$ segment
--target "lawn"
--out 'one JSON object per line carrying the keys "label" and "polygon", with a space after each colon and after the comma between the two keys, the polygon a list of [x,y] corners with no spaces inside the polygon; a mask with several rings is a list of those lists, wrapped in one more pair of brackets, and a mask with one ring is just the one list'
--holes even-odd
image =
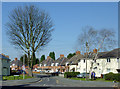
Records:
{"label": "lawn", "polygon": [[71,79],[75,80],[88,81],[99,81],[110,82],[114,82],[111,80],[106,80],[103,78],[98,78],[95,80],[89,80],[91,79],[86,80],[85,78],[68,78]]}
{"label": "lawn", "polygon": [[[11,75],[13,76],[3,76],[3,80],[22,80],[23,79],[23,75],[15,76]],[[34,77],[28,76],[26,73],[25,78],[25,79],[32,78]]]}

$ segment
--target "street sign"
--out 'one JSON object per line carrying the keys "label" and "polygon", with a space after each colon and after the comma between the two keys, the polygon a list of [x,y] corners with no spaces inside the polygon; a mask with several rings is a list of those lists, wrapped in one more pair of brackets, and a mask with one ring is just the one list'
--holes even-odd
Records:
{"label": "street sign", "polygon": [[25,70],[25,65],[23,65],[22,68],[22,70]]}

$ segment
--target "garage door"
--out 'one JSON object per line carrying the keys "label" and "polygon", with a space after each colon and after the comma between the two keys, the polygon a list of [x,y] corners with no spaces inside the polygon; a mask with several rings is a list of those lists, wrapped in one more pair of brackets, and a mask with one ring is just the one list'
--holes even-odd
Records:
{"label": "garage door", "polygon": [[3,75],[7,75],[7,73],[8,69],[7,68],[3,68]]}

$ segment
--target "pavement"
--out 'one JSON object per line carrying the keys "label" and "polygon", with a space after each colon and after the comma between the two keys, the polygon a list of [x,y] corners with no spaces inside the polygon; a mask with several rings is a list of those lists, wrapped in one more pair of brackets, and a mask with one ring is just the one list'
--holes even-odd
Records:
{"label": "pavement", "polygon": [[30,79],[18,80],[12,80],[0,81],[0,84],[2,84],[2,86],[16,86],[20,85],[33,83],[37,82],[41,80],[41,78],[28,78]]}

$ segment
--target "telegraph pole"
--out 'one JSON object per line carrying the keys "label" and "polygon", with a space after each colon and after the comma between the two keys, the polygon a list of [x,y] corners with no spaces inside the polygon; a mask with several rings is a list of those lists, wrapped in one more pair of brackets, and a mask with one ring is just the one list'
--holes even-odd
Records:
{"label": "telegraph pole", "polygon": [[25,56],[24,54],[23,61],[23,79],[25,79],[25,73],[24,75],[25,67]]}

